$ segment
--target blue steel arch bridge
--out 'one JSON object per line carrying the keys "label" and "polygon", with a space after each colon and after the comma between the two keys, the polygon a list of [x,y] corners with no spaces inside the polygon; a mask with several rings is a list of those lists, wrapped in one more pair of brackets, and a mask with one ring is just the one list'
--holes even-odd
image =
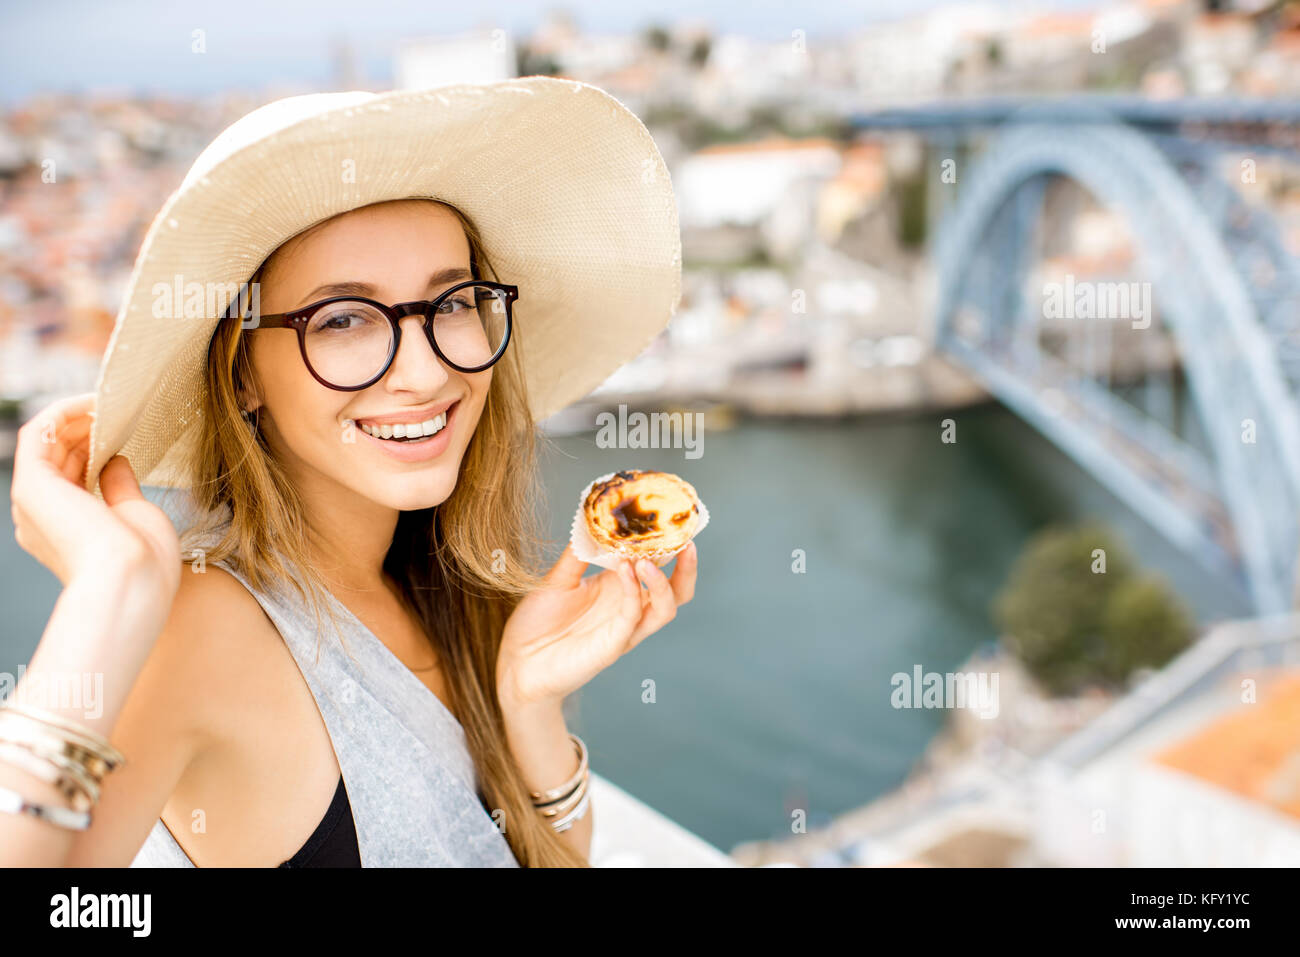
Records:
{"label": "blue steel arch bridge", "polygon": [[[1271,159],[1300,160],[1300,104],[1268,101],[1147,101],[1139,98],[1082,96],[1057,100],[992,100],[860,113],[851,119],[858,131],[909,130],[924,136],[935,292],[931,326],[935,347],[976,375],[996,398],[1032,424],[1179,547],[1240,588],[1262,615],[1296,607],[1300,525],[1300,261],[1287,248],[1271,209],[1251,194],[1252,173]],[[1123,278],[1035,285],[1053,217],[1071,193],[1123,220],[1134,256]]]}

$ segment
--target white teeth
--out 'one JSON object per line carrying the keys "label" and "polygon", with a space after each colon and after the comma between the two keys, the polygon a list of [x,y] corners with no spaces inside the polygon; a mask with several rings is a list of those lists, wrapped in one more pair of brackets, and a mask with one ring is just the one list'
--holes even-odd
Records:
{"label": "white teeth", "polygon": [[445,427],[447,419],[445,412],[433,418],[420,423],[398,424],[385,424],[377,426],[366,423],[361,424],[361,428],[368,434],[386,439],[412,438],[433,435]]}

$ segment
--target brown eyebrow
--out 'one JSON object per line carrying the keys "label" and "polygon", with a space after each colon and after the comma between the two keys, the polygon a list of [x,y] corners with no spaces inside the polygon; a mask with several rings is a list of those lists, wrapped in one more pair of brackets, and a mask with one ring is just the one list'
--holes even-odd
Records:
{"label": "brown eyebrow", "polygon": [[[368,283],[356,281],[345,281],[320,285],[301,299],[295,308],[300,308],[318,300],[335,296],[354,295],[374,298],[377,288]],[[475,278],[469,270],[462,267],[448,267],[432,274],[426,285],[426,290]]]}

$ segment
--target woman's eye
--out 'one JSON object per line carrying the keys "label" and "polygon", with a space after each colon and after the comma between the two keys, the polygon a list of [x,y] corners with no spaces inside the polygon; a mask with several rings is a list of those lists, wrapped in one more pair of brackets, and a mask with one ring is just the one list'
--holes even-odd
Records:
{"label": "woman's eye", "polygon": [[439,307],[439,312],[446,313],[457,311],[459,309],[466,309],[470,308],[470,304],[464,299],[460,297],[454,297],[441,303]]}
{"label": "woman's eye", "polygon": [[321,329],[336,330],[349,328],[353,325],[353,321],[361,318],[358,315],[350,312],[344,313],[334,313],[324,318],[316,327],[319,331]]}

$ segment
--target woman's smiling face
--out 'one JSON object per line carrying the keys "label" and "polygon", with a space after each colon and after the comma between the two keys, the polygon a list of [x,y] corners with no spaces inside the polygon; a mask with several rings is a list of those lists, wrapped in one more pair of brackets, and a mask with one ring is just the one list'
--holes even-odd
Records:
{"label": "woman's smiling face", "polygon": [[[330,495],[332,486],[346,488],[372,501],[399,510],[427,508],[444,502],[454,489],[461,461],[482,412],[493,369],[467,375],[442,363],[423,334],[423,316],[401,318],[401,343],[386,374],[370,387],[349,393],[324,386],[311,375],[302,358],[295,329],[252,329],[249,354],[258,382],[258,395],[246,405],[260,405],[261,426],[278,457],[300,488]],[[388,304],[436,298],[443,291],[470,277],[470,246],[458,218],[446,208],[428,201],[404,200],[365,207],[345,213],[286,243],[265,263],[259,292],[261,310],[265,315],[293,310],[333,295],[356,294]],[[443,430],[421,443],[406,444],[371,437],[361,425],[434,420],[445,407],[447,411]],[[323,288],[340,283],[358,284],[345,292]]]}

